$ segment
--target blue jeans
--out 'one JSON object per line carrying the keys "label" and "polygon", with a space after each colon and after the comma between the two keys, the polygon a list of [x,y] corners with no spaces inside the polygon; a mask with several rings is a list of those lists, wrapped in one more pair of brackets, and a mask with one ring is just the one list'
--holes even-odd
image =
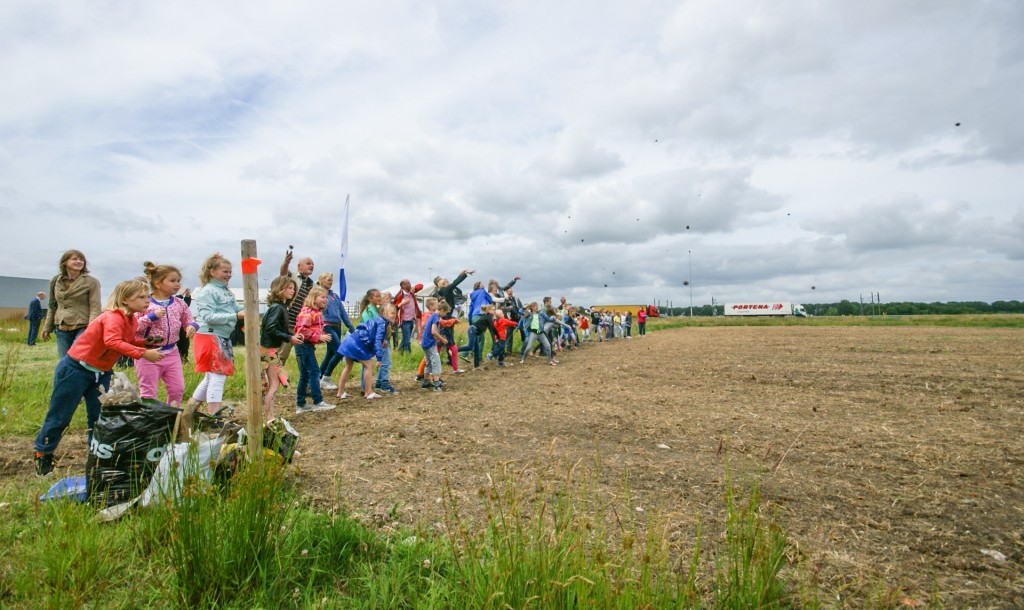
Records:
{"label": "blue jeans", "polygon": [[335,327],[325,325],[324,329],[325,333],[329,334],[331,339],[327,346],[327,350],[319,366],[322,376],[330,377],[336,364],[344,358],[336,353],[341,341],[340,329]]}
{"label": "blue jeans", "polygon": [[314,404],[319,403],[323,401],[320,385],[320,372],[315,353],[315,346],[304,342],[300,345],[296,345],[293,350],[296,356],[300,374],[296,392],[296,405],[303,408],[306,403],[306,397],[307,387]]}
{"label": "blue jeans", "polygon": [[383,355],[376,380],[377,384],[381,385],[389,382],[391,365],[392,365],[392,361],[390,349],[384,349]]}
{"label": "blue jeans", "polygon": [[494,340],[491,352],[491,356],[497,360],[499,364],[503,364],[506,352],[505,347],[506,341],[511,341],[511,334],[507,340],[498,339]]}
{"label": "blue jeans", "polygon": [[87,412],[88,443],[92,442],[92,430],[99,416],[101,406],[99,400],[101,386],[106,387],[110,384],[111,375],[109,371],[101,374],[90,371],[69,357],[63,356],[55,370],[49,407],[42,426],[35,442],[35,451],[41,454],[54,454],[64,432],[70,423],[80,401],[84,398]]}
{"label": "blue jeans", "polygon": [[481,361],[484,342],[484,337],[478,335],[476,327],[473,323],[477,321],[480,316],[472,316],[470,325],[467,332],[467,344],[458,348],[459,353],[470,351],[473,353],[473,361],[474,367],[478,367]]}
{"label": "blue jeans", "polygon": [[59,329],[55,329],[56,340],[57,344],[57,351],[59,359],[63,358],[72,345],[83,332],[85,331],[86,327],[81,328],[73,331],[63,331]]}
{"label": "blue jeans", "polygon": [[413,320],[401,321],[401,342],[399,347],[399,351],[411,352],[411,339],[413,330],[415,326],[415,321]]}

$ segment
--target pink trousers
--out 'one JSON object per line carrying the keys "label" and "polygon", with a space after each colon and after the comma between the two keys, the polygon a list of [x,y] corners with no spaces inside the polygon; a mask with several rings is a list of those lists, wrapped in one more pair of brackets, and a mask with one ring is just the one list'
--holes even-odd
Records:
{"label": "pink trousers", "polygon": [[184,380],[181,359],[177,348],[165,353],[165,357],[161,361],[153,363],[140,358],[134,362],[139,382],[140,397],[146,398],[157,399],[158,395],[159,381],[163,381],[166,387],[168,403],[180,405],[184,392]]}

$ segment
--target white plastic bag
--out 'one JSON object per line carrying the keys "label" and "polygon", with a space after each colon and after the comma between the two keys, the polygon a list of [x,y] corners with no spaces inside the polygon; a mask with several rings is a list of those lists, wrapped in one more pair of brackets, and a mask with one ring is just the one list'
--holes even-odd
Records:
{"label": "white plastic bag", "polygon": [[190,443],[178,443],[167,449],[157,467],[149,485],[142,495],[140,503],[143,507],[166,498],[177,499],[185,482],[189,479],[195,479],[208,483],[212,481],[213,475],[224,438],[201,433]]}

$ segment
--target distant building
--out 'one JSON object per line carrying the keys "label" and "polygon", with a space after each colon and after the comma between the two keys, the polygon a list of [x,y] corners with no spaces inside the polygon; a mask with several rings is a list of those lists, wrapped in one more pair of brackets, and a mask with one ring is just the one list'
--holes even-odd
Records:
{"label": "distant building", "polygon": [[[48,293],[49,279],[41,279],[0,276],[0,318],[5,319],[15,318],[19,319],[26,315],[30,301],[40,292]],[[43,307],[48,305],[44,302]]]}

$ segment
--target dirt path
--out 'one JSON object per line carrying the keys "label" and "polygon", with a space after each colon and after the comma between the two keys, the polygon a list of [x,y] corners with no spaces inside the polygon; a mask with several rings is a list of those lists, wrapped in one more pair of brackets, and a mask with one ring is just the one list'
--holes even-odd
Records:
{"label": "dirt path", "polygon": [[[334,411],[292,418],[302,435],[297,471],[309,493],[327,503],[338,501],[375,522],[440,523],[442,486],[448,480],[461,509],[471,514],[482,509],[476,494],[500,465],[600,463],[588,483],[609,499],[625,501],[626,480],[632,492],[629,505],[668,514],[680,544],[687,544],[698,521],[711,525],[721,520],[721,496],[727,468],[736,477],[757,476],[768,500],[778,508],[800,568],[827,589],[855,599],[871,595],[923,599],[937,591],[946,607],[1024,607],[1024,494],[1020,476],[1024,453],[1024,336],[1020,331],[946,328],[719,327],[673,330],[567,353],[557,368],[536,359],[523,366],[447,376],[449,389],[439,395],[421,389],[408,372],[393,379],[403,394],[380,401],[346,400]],[[24,438],[0,442],[0,461],[14,462],[14,447]],[[981,551],[996,551],[1007,558],[1001,561]]]}

